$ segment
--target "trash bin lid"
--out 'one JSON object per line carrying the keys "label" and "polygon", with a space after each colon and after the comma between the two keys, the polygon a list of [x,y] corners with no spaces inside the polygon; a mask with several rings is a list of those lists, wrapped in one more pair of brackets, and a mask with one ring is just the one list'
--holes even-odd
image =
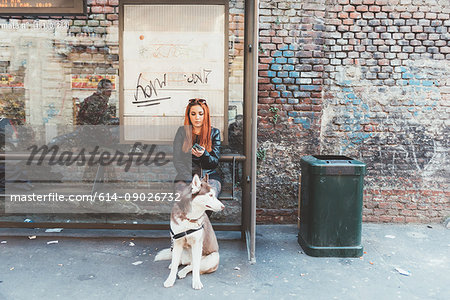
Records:
{"label": "trash bin lid", "polygon": [[306,164],[310,166],[310,172],[314,174],[329,175],[365,175],[366,166],[363,162],[350,158],[346,156],[336,155],[311,155],[309,156],[302,157],[302,164],[306,163]]}

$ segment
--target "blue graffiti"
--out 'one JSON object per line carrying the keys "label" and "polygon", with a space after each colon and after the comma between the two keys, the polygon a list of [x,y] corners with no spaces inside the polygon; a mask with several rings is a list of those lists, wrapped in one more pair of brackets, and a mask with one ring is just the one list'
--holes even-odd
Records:
{"label": "blue graffiti", "polygon": [[372,133],[363,132],[363,126],[360,124],[369,123],[369,105],[363,102],[362,99],[357,96],[352,86],[352,81],[348,80],[344,80],[338,83],[341,87],[341,93],[340,98],[343,99],[340,103],[345,105],[343,113],[344,123],[341,127],[345,134],[342,143],[341,152],[345,152],[348,148],[357,146],[372,136]]}
{"label": "blue graffiti", "polygon": [[44,124],[48,123],[48,121],[52,119],[59,114],[59,110],[56,109],[53,103],[48,105],[48,109],[47,110],[46,109],[47,117],[43,118],[43,120]]}
{"label": "blue graffiti", "polygon": [[[438,87],[438,82],[434,78],[430,78],[428,74],[421,73],[418,68],[411,68],[401,67],[400,70],[402,74],[401,76],[403,80],[399,81],[399,85],[403,86],[405,90],[413,91],[415,93],[414,98],[407,101],[406,105],[410,107],[406,109],[415,116],[419,116],[419,113],[426,113],[432,110],[432,108],[436,107],[437,103],[440,99],[440,91]],[[428,93],[426,94],[420,94],[422,93]]]}

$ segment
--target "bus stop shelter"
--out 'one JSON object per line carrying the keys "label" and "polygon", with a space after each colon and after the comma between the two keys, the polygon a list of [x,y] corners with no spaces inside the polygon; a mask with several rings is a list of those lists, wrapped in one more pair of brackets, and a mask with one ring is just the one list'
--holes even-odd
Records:
{"label": "bus stop shelter", "polygon": [[[226,153],[221,156],[221,162],[232,164],[233,171],[232,194],[223,196],[223,200],[235,198],[234,192],[235,178],[235,168],[242,168],[241,173],[240,187],[242,192],[241,206],[241,215],[239,224],[213,224],[216,230],[228,230],[241,232],[242,239],[246,242],[248,253],[248,258],[251,263],[256,262],[255,257],[256,196],[256,160],[257,138],[257,107],[258,85],[258,14],[259,0],[243,0],[244,5],[243,52],[243,105],[243,125],[242,130],[243,154]],[[125,223],[89,222],[75,222],[65,223],[58,221],[36,221],[32,223],[20,221],[13,218],[1,218],[0,227],[7,228],[17,227],[26,228],[46,228],[55,227],[85,229],[101,229],[160,230],[169,228],[168,221],[166,224],[156,223],[135,224]],[[124,82],[124,65],[127,58],[123,55],[124,51],[124,26],[125,20],[124,13],[128,7],[151,5],[223,5],[228,11],[229,5],[228,1],[218,0],[180,0],[176,1],[128,0],[120,0],[118,6],[120,65],[119,72],[120,82],[119,95],[122,100],[126,95],[126,82]],[[27,158],[27,154],[12,151],[0,154],[0,158],[5,161],[23,160]],[[99,168],[92,189],[93,194],[97,188],[96,180],[103,175],[104,169]],[[126,108],[121,101],[120,107],[121,111],[120,122],[126,121],[126,115],[122,114]],[[7,18],[11,13],[0,11],[0,18]],[[37,14],[30,11],[24,11],[23,15],[33,15]],[[65,15],[63,13],[56,11],[48,15]],[[230,43],[231,38],[227,32],[225,42]],[[229,70],[225,60],[225,77]],[[228,18],[225,18],[225,33],[227,29]],[[7,201],[7,191],[3,197]],[[224,88],[226,94],[229,88]],[[14,15],[20,15],[16,11]]]}

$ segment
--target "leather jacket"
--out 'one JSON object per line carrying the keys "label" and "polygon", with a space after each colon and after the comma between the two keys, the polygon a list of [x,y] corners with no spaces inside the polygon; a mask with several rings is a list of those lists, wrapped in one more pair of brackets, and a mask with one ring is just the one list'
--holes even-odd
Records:
{"label": "leather jacket", "polygon": [[221,182],[222,181],[220,176],[216,170],[219,164],[221,142],[219,129],[212,127],[211,132],[212,149],[210,153],[206,149],[201,157],[194,156],[191,152],[185,153],[182,149],[186,134],[183,125],[177,131],[173,144],[173,163],[177,171],[177,175],[174,181],[181,181],[179,180],[191,183],[194,172],[198,174],[201,172],[201,177],[208,173],[210,179],[215,179]]}

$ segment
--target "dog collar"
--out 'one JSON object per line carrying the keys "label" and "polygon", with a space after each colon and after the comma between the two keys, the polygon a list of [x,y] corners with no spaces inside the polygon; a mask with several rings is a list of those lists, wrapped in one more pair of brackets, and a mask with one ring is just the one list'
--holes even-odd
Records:
{"label": "dog collar", "polygon": [[193,223],[197,223],[198,219],[199,221],[201,217],[197,219],[192,219],[186,218],[189,222]]}
{"label": "dog collar", "polygon": [[175,235],[171,228],[170,227],[170,232],[172,236],[172,239],[178,239],[180,238],[188,235],[199,230],[203,229],[203,224],[202,226],[196,229],[192,229],[184,232],[179,233]]}

